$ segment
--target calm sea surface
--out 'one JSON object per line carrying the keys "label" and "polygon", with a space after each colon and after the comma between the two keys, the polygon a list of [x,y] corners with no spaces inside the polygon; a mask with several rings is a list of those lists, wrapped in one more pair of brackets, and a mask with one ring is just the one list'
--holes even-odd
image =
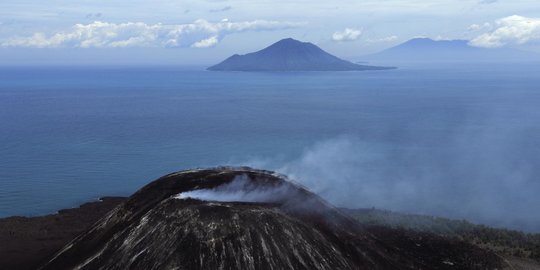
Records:
{"label": "calm sea surface", "polygon": [[[182,169],[231,164],[254,164],[291,173],[301,182],[335,203],[352,207],[377,207],[410,212],[436,214],[540,232],[540,65],[474,65],[437,68],[406,68],[390,71],[363,72],[249,73],[220,73],[177,67],[103,68],[32,67],[0,67],[0,216],[46,214],[107,195],[128,195],[159,176]],[[318,172],[322,178],[312,183],[307,175],[299,170]],[[332,179],[332,166],[336,167],[336,178]]]}

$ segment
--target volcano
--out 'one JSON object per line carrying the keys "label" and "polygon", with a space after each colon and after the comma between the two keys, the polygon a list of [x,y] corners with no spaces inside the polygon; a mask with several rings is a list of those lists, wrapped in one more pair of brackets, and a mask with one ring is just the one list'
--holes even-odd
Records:
{"label": "volcano", "polygon": [[276,173],[248,168],[221,168],[183,171],[167,175],[145,186],[58,252],[42,269],[497,269],[501,269],[502,262],[497,255],[457,240],[451,240],[435,236],[379,227],[367,227],[358,223],[316,195]]}
{"label": "volcano", "polygon": [[435,40],[427,38],[414,38],[396,46],[387,49],[375,54],[365,56],[361,59],[372,62],[387,63],[480,63],[485,62],[489,63],[496,62],[507,62],[505,63],[538,61],[540,55],[533,53],[510,48],[482,48],[471,46],[469,40]]}
{"label": "volcano", "polygon": [[287,38],[279,41],[259,51],[243,55],[236,54],[228,58],[219,64],[209,67],[208,70],[215,71],[350,71],[373,70],[394,69],[387,67],[380,67],[361,65],[355,64],[337,57],[328,53],[312,43],[299,41],[291,38]]}

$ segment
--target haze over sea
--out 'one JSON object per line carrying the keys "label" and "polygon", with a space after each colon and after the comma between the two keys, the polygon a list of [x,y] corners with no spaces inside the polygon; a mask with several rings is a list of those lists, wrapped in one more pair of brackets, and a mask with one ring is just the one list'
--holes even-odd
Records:
{"label": "haze over sea", "polygon": [[47,214],[104,196],[129,195],[147,183],[165,174],[183,169],[221,165],[252,165],[285,173],[338,206],[383,208],[398,211],[467,219],[474,222],[540,232],[540,87],[539,64],[487,65],[478,64],[402,68],[388,71],[263,73],[233,72],[206,72],[201,68],[179,67],[1,67],[0,73],[0,216]]}

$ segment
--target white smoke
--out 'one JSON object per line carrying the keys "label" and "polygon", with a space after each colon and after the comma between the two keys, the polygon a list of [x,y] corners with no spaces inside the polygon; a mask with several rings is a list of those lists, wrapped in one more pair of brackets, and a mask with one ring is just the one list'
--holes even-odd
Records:
{"label": "white smoke", "polygon": [[509,134],[501,129],[496,132],[463,128],[460,135],[452,134],[440,140],[446,143],[436,148],[400,146],[367,142],[355,137],[341,137],[319,142],[305,149],[301,155],[287,160],[266,158],[234,163],[271,170],[287,175],[307,188],[337,206],[352,208],[367,208],[374,207],[408,213],[425,214],[460,219],[464,218],[474,222],[538,232],[540,216],[535,214],[540,210],[537,193],[540,187],[537,178],[539,171],[534,165],[540,160],[536,148],[525,148],[520,137],[514,135],[515,129]]}
{"label": "white smoke", "polygon": [[194,190],[177,194],[174,198],[181,199],[189,198],[206,201],[229,202],[251,202],[270,203],[279,202],[285,199],[292,191],[290,187],[284,184],[274,185],[265,185],[257,184],[250,180],[247,175],[241,175],[236,177],[229,183],[221,185],[212,189],[204,189]]}

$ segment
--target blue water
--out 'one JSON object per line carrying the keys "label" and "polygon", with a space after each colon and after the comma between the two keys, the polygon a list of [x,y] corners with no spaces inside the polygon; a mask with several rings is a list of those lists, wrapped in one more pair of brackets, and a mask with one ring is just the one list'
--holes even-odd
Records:
{"label": "blue water", "polygon": [[540,76],[535,65],[493,66],[474,65],[469,67],[451,66],[436,68],[405,68],[389,71],[360,72],[252,73],[218,73],[183,67],[0,67],[0,216],[46,214],[107,195],[128,195],[157,177],[180,169],[231,164],[253,164],[292,173],[299,181],[338,205],[354,207],[377,207],[416,213],[435,214],[531,231],[540,231]]}

